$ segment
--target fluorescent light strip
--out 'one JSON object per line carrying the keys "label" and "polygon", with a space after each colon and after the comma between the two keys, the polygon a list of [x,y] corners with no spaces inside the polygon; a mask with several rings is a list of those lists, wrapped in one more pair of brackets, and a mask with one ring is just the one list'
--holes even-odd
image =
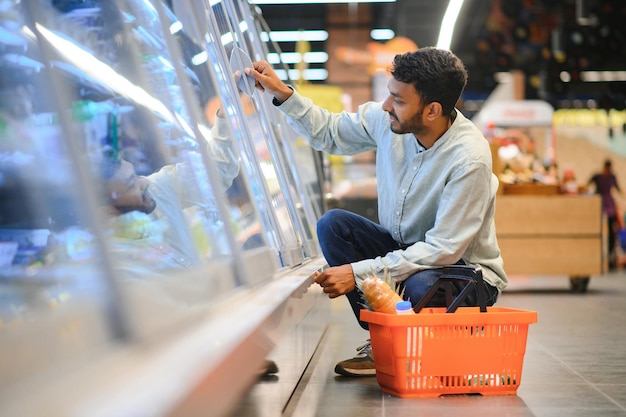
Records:
{"label": "fluorescent light strip", "polygon": [[586,82],[603,82],[626,81],[626,71],[581,71],[580,75],[582,80]]}
{"label": "fluorescent light strip", "polygon": [[173,35],[179,32],[183,29],[183,26],[181,22],[180,21],[176,21],[171,24],[169,29],[171,34]]}
{"label": "fluorescent light strip", "polygon": [[289,5],[300,4],[318,4],[341,3],[392,3],[397,1],[395,0],[250,0],[250,4],[263,4],[284,5],[291,4]]}
{"label": "fluorescent light strip", "polygon": [[[285,52],[280,54],[280,59],[278,53],[269,53],[267,56],[267,61],[273,64],[277,64],[280,62],[287,64],[291,64],[300,63],[302,60],[301,54],[296,52]],[[304,62],[309,63],[324,63],[328,61],[328,53],[324,52],[308,52],[304,54]]]}
{"label": "fluorescent light strip", "polygon": [[260,37],[262,41],[266,42],[271,39],[274,42],[291,42],[302,41],[302,40],[311,42],[316,41],[326,41],[328,38],[328,32],[324,30],[303,30],[301,31],[271,31],[268,36],[267,32],[262,32]]}
{"label": "fluorescent light strip", "polygon": [[374,40],[382,41],[383,40],[389,40],[393,38],[394,38],[395,34],[393,30],[389,29],[373,29],[370,33],[370,37]]}
{"label": "fluorescent light strip", "polygon": [[229,45],[229,44],[234,42],[233,32],[227,32],[223,34],[222,34],[220,38],[222,45]]}
{"label": "fluorescent light strip", "polygon": [[[328,79],[328,71],[324,69],[308,69],[304,71],[304,79],[312,81],[320,81]],[[294,69],[289,71],[289,78],[294,81],[299,79],[300,75],[300,71]],[[287,79],[287,74],[285,70],[277,69],[275,71],[279,78],[283,81]]]}
{"label": "fluorescent light strip", "polygon": [[196,66],[202,65],[208,61],[208,53],[205,51],[201,51],[201,52],[193,56],[191,59],[192,64]]}
{"label": "fluorescent light strip", "polygon": [[[626,81],[626,71],[620,70],[622,71],[580,71],[580,80],[584,82],[622,82]],[[560,80],[566,83],[572,81],[572,77],[570,73],[566,71],[562,71],[560,74]]]}
{"label": "fluorescent light strip", "polygon": [[450,0],[442,21],[436,48],[449,50],[456,22],[464,1],[465,0]]}

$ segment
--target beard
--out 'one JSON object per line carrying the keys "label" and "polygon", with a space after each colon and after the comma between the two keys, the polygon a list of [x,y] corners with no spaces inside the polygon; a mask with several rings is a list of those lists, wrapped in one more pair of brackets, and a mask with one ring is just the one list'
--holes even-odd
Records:
{"label": "beard", "polygon": [[157,208],[157,204],[152,195],[146,187],[142,192],[141,197],[141,201],[136,204],[112,204],[121,214],[125,214],[134,211],[138,211],[146,214],[150,214]]}
{"label": "beard", "polygon": [[396,120],[391,122],[390,129],[393,133],[400,134],[404,134],[411,133],[418,136],[428,131],[428,128],[424,125],[422,121],[422,117],[424,109],[423,105],[409,120],[403,121],[400,120],[395,113],[389,112],[389,116]]}
{"label": "beard", "polygon": [[129,206],[131,205],[118,205],[114,207],[119,211],[120,214],[126,214],[131,212],[136,211],[146,214],[150,214],[154,211],[156,207],[156,202],[151,202],[153,203],[148,204]]}

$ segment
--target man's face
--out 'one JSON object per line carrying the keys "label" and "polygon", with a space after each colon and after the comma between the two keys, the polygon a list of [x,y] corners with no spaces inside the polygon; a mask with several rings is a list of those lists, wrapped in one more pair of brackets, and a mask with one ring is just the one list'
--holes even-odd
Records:
{"label": "man's face", "polygon": [[392,77],[388,83],[389,96],[383,103],[383,110],[389,113],[392,132],[399,134],[412,133],[417,136],[426,130],[423,120],[424,105],[421,98],[416,91],[412,84],[404,83],[399,81]]}
{"label": "man's face", "polygon": [[107,188],[113,205],[121,214],[136,210],[149,214],[156,208],[156,203],[148,189],[149,181],[147,178],[136,175],[133,165],[126,161],[122,160],[120,167],[107,183]]}

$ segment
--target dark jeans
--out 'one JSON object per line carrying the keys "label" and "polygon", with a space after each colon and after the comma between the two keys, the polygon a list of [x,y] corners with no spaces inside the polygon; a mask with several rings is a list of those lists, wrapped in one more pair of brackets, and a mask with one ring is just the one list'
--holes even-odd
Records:
{"label": "dark jeans", "polygon": [[[347,264],[384,255],[394,250],[406,248],[393,239],[391,235],[382,227],[366,218],[354,213],[339,209],[332,209],[325,213],[318,222],[317,227],[318,240],[323,254],[330,267]],[[410,300],[414,305],[421,299],[442,273],[440,269],[418,271],[400,283],[399,290],[405,300]],[[363,302],[359,289],[346,294],[353,311],[361,327],[368,330],[368,324],[359,320],[359,314]],[[445,290],[442,286],[426,306],[433,307],[439,307],[446,306]],[[498,295],[497,289],[485,282],[486,305],[493,305]],[[476,295],[471,291],[462,306],[473,306],[478,304]],[[453,295],[457,295],[465,286],[464,282],[453,283]],[[462,259],[458,264],[463,264]]]}
{"label": "dark jeans", "polygon": [[617,256],[616,252],[617,248],[617,240],[619,225],[616,215],[607,215],[607,229],[608,229],[606,238],[608,247],[609,264],[609,268],[614,269],[617,264]]}

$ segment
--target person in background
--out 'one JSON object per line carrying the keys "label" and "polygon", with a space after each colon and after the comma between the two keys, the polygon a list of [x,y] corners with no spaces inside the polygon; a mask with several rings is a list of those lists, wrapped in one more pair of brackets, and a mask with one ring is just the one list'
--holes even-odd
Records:
{"label": "person in background", "polygon": [[[317,106],[281,81],[267,61],[256,62],[245,73],[254,78],[258,89],[274,96],[273,103],[287,115],[290,125],[307,138],[312,148],[332,154],[349,155],[376,150],[376,173],[380,225],[354,213],[339,209],[328,210],[317,223],[318,240],[329,267],[316,275],[315,281],[331,299],[346,295],[358,320],[363,301],[360,286],[366,276],[375,275],[382,278],[386,270],[397,284],[397,291],[415,305],[435,282],[442,272],[437,267],[452,264],[466,264],[482,268],[488,305],[492,305],[507,282],[494,225],[495,197],[499,182],[493,172],[489,144],[478,128],[454,108],[467,82],[467,72],[461,60],[449,51],[428,47],[395,56],[388,85],[389,95],[383,102],[366,102],[355,112],[331,113]],[[375,376],[374,353],[367,342],[356,357],[337,363],[334,372],[347,376]],[[441,287],[429,306],[445,306],[445,293]],[[465,305],[477,305],[476,295],[465,299]],[[368,329],[367,323],[359,321],[362,328]]]}
{"label": "person in background", "polygon": [[617,179],[612,170],[612,162],[609,158],[604,161],[602,172],[593,174],[589,180],[587,186],[593,186],[594,193],[600,195],[602,199],[602,209],[604,214],[607,218],[608,224],[607,242],[609,258],[609,267],[612,271],[617,265],[617,257],[616,248],[617,236],[620,226],[620,222],[619,211],[613,195],[613,189],[620,193],[622,192],[618,184]]}

